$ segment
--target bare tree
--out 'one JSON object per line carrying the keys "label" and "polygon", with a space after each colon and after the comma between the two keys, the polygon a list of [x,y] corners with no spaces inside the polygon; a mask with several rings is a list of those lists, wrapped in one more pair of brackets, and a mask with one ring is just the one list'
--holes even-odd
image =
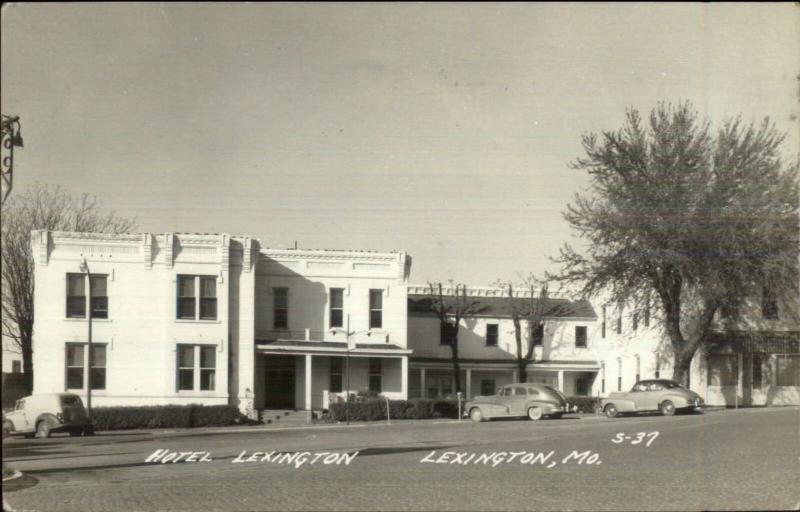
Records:
{"label": "bare tree", "polygon": [[59,186],[36,184],[33,188],[12,198],[3,206],[2,217],[2,337],[12,340],[15,352],[21,354],[28,392],[32,391],[33,375],[33,356],[32,335],[34,320],[33,298],[34,294],[33,261],[31,250],[31,231],[39,229],[86,232],[123,233],[134,229],[134,221],[119,217],[112,213],[101,213],[97,199],[86,194],[75,197]]}
{"label": "bare tree", "polygon": [[764,289],[771,294],[797,294],[800,238],[798,163],[784,164],[780,149],[784,138],[766,118],[759,126],[745,126],[737,119],[726,121],[713,137],[709,121],[701,120],[688,102],[675,107],[661,104],[651,112],[648,123],[643,122],[637,110],[629,109],[624,127],[617,131],[583,135],[584,156],[571,165],[590,174],[592,187],[590,195],[578,195],[563,216],[588,244],[582,254],[566,244],[556,261],[563,265],[559,280],[579,285],[586,295],[605,294],[610,300],[641,307],[654,297],[673,353],[673,378],[686,384],[690,361],[711,332],[715,312],[723,305],[734,306]]}
{"label": "bare tree", "polygon": [[460,369],[458,335],[460,323],[462,319],[481,312],[485,308],[479,301],[468,296],[466,286],[450,283],[450,287],[454,290],[452,294],[444,294],[441,281],[435,284],[428,282],[431,299],[430,308],[439,318],[442,336],[446,337],[446,343],[450,348],[454,374],[456,391],[462,391],[460,373]]}

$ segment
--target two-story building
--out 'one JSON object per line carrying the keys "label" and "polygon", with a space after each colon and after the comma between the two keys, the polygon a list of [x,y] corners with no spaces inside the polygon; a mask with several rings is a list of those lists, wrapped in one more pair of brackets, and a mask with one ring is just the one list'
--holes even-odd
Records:
{"label": "two-story building", "polygon": [[[521,320],[522,353],[526,353],[530,344],[534,344],[531,361],[526,365],[527,381],[545,383],[557,388],[569,395],[589,395],[601,366],[595,348],[595,326],[597,318],[589,302],[581,300],[574,301],[560,296],[551,296],[544,299],[532,296],[529,290],[517,290],[513,299],[506,297],[503,289],[491,287],[467,287],[467,296],[477,312],[461,319],[458,332],[458,345],[462,387],[467,397],[494,393],[498,387],[518,380],[517,347],[510,300],[520,304],[518,310],[524,310],[532,300],[543,301],[544,305],[536,306],[543,314],[544,324],[531,331],[525,319]],[[428,286],[409,286],[409,310],[408,315],[409,346],[413,351],[410,362],[409,379],[409,395],[413,397],[438,397],[452,395],[456,392],[449,338],[443,330],[440,319],[431,307],[433,300]],[[442,293],[453,295],[453,290],[445,286]]]}
{"label": "two-story building", "polygon": [[[90,382],[95,405],[236,404],[244,410],[267,407],[308,410],[325,407],[332,396],[367,388],[397,399],[407,396],[406,282],[410,271],[410,257],[403,253],[286,249],[261,249],[257,239],[220,234],[110,234],[33,231],[32,240],[35,285],[34,393],[71,391],[85,396]],[[92,350],[87,349],[91,334]]]}

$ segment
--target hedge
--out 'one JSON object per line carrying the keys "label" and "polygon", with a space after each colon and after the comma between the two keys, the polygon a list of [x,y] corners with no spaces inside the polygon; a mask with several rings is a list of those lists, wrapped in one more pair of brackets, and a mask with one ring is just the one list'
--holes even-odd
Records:
{"label": "hedge", "polygon": [[92,420],[95,430],[145,429],[160,428],[184,428],[231,425],[244,421],[237,406],[223,405],[205,406],[197,404],[189,405],[137,406],[115,407],[98,407],[92,409]]}
{"label": "hedge", "polygon": [[[458,402],[454,400],[434,399],[413,399],[409,400],[389,400],[390,419],[417,419],[458,418]],[[352,401],[349,405],[349,420],[354,421],[377,421],[386,419],[386,401],[382,399],[370,399],[366,400]],[[329,421],[345,421],[347,416],[347,403],[335,403],[330,405],[328,412],[322,417]]]}
{"label": "hedge", "polygon": [[2,408],[5,409],[14,406],[16,401],[26,396],[30,395],[27,388],[26,374],[22,373],[2,373]]}
{"label": "hedge", "polygon": [[576,405],[578,408],[578,412],[585,413],[595,413],[600,406],[600,398],[593,396],[572,396],[567,398],[567,400],[571,408]]}

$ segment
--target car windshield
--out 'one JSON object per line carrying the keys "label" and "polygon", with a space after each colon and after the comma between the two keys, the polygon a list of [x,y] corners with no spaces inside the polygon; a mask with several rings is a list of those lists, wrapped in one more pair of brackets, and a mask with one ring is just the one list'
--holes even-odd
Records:
{"label": "car windshield", "polygon": [[62,406],[70,406],[81,405],[81,401],[79,397],[74,395],[65,395],[61,397],[61,402]]}

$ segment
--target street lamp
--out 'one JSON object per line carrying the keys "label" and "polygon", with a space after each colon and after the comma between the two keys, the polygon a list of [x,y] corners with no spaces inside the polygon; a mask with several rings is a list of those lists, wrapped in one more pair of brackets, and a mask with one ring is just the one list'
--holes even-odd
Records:
{"label": "street lamp", "polygon": [[88,320],[88,358],[87,381],[87,415],[89,424],[92,425],[92,407],[91,403],[92,381],[92,303],[92,276],[86,258],[84,258],[80,265],[80,270],[82,273],[86,273],[88,280],[88,293],[89,297]]}
{"label": "street lamp", "polygon": [[349,425],[349,413],[350,391],[350,373],[349,358],[351,349],[350,344],[350,338],[355,335],[365,333],[370,337],[371,333],[369,330],[350,331],[350,316],[348,313],[346,324],[347,325],[346,330],[339,327],[330,329],[332,333],[343,332],[346,334],[346,406],[346,424]]}
{"label": "street lamp", "polygon": [[10,116],[2,114],[2,148],[3,152],[2,159],[2,196],[0,199],[0,203],[4,203],[11,191],[13,183],[12,179],[13,167],[13,151],[15,147],[23,147],[23,142],[20,129],[19,116]]}

